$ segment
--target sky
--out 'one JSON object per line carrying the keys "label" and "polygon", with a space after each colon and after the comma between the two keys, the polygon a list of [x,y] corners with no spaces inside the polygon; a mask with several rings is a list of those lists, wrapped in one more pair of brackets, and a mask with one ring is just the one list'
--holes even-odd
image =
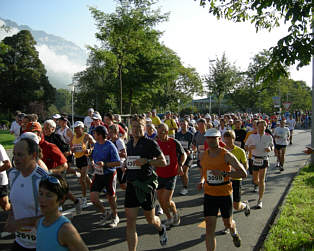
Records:
{"label": "sky", "polygon": [[[184,65],[196,68],[197,72],[203,75],[208,73],[209,61],[218,58],[225,52],[229,62],[233,63],[242,70],[246,70],[253,56],[263,50],[275,45],[280,38],[287,34],[288,25],[283,24],[271,32],[264,30],[257,33],[253,24],[247,23],[234,23],[224,20],[218,20],[208,13],[208,9],[199,6],[199,0],[160,0],[157,5],[160,6],[162,12],[170,12],[169,21],[160,25],[156,28],[164,32],[161,39],[164,44],[176,52],[181,59]],[[0,0],[0,18],[9,19],[15,22],[19,25],[27,25],[36,30],[42,30],[50,34],[63,37],[65,39],[73,42],[83,48],[89,45],[94,45],[98,43],[94,35],[97,31],[94,21],[87,6],[93,6],[107,13],[114,12],[116,4],[114,0],[55,0],[51,1],[37,0]],[[312,86],[312,75],[311,66],[306,66],[297,71],[295,66],[291,68],[291,78],[295,80],[302,80],[306,82],[308,86]]]}

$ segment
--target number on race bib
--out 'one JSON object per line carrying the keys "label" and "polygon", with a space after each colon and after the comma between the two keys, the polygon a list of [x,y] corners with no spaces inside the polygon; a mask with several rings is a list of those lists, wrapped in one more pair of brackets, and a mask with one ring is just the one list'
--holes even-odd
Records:
{"label": "number on race bib", "polygon": [[138,170],[142,168],[140,166],[136,166],[135,163],[136,160],[140,158],[140,156],[128,156],[126,161],[126,165],[129,170]]}
{"label": "number on race bib", "polygon": [[94,174],[100,175],[104,175],[103,167],[98,165],[94,164]]}
{"label": "number on race bib", "polygon": [[205,146],[203,145],[199,145],[198,148],[199,153],[200,153],[204,152],[205,148]]}
{"label": "number on race bib", "polygon": [[184,149],[188,149],[188,141],[180,141],[181,144]]}
{"label": "number on race bib", "polygon": [[75,144],[73,145],[74,149],[74,152],[79,153],[77,152],[82,152],[83,151],[82,144]]}
{"label": "number on race bib", "polygon": [[210,184],[220,184],[224,183],[224,179],[223,176],[217,176],[213,175],[211,170],[208,170],[207,173],[207,183]]}
{"label": "number on race bib", "polygon": [[254,158],[253,161],[253,166],[263,166],[264,160],[265,159],[259,158]]}

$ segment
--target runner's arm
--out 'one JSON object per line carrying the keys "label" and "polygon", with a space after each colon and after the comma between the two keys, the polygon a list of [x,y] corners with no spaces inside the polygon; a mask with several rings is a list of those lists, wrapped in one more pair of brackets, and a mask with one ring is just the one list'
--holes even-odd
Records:
{"label": "runner's arm", "polygon": [[54,174],[60,174],[64,171],[67,170],[68,166],[67,162],[66,162],[62,164],[53,169],[50,169],[49,171]]}
{"label": "runner's arm", "polygon": [[235,170],[235,171],[232,170],[231,172],[227,174],[229,177],[236,178],[243,178],[247,177],[247,173],[243,166],[232,153],[228,152],[225,155],[225,161],[231,165]]}
{"label": "runner's arm", "polygon": [[12,166],[10,160],[4,160],[3,163],[4,164],[0,166],[0,172],[5,171],[11,168]]}
{"label": "runner's arm", "polygon": [[65,223],[61,228],[58,234],[58,238],[61,245],[65,246],[71,251],[78,251],[76,250],[84,251],[88,250],[88,249],[77,230],[76,229],[71,223]]}

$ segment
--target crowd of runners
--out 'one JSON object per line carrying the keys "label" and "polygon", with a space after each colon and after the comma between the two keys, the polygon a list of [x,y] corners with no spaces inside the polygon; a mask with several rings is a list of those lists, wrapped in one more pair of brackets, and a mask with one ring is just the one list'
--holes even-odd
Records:
{"label": "crowd of runners", "polygon": [[[181,217],[173,198],[177,180],[183,184],[179,195],[186,196],[193,188],[204,192],[204,202],[203,209],[206,225],[206,250],[215,250],[216,246],[215,232],[217,216],[221,215],[225,228],[225,233],[230,233],[236,247],[241,247],[241,239],[233,215],[233,210],[243,211],[246,216],[250,215],[250,204],[241,198],[241,181],[250,173],[252,177],[252,190],[257,193],[257,208],[262,209],[266,172],[269,165],[269,153],[274,150],[277,161],[277,167],[280,172],[284,171],[286,145],[293,144],[293,133],[296,123],[293,115],[287,116],[259,114],[233,113],[220,116],[207,114],[196,116],[192,114],[179,117],[169,111],[159,118],[155,109],[145,114],[131,116],[124,124],[120,116],[108,113],[103,116],[90,107],[84,121],[77,121],[71,126],[67,116],[56,114],[40,125],[37,115],[18,112],[10,130],[16,137],[12,162],[1,144],[0,146],[0,204],[3,210],[9,212],[5,231],[15,233],[15,241],[11,250],[88,250],[76,229],[66,217],[62,216],[62,205],[66,199],[71,200],[78,216],[86,206],[88,201],[92,202],[96,211],[101,212],[100,222],[116,229],[120,221],[117,209],[117,200],[116,189],[117,185],[125,191],[124,203],[126,219],[126,238],[129,250],[136,250],[138,242],[136,223],[139,207],[143,209],[147,223],[152,225],[158,234],[161,246],[165,246],[168,240],[167,233],[172,227],[180,225]],[[81,196],[74,196],[66,180],[67,175],[74,175],[78,178],[81,189]],[[199,181],[197,188],[189,186],[189,171],[192,165],[199,167]],[[101,193],[105,194],[109,206],[107,210],[100,198]],[[159,215],[166,215],[166,222],[161,222]]]}

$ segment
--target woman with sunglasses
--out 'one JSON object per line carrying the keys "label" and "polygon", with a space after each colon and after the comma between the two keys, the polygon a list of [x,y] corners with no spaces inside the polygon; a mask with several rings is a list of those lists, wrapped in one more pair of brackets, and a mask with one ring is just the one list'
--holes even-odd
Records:
{"label": "woman with sunglasses", "polygon": [[37,237],[36,250],[50,251],[51,250],[55,251],[72,250],[88,250],[80,235],[76,229],[66,217],[59,211],[59,207],[64,203],[67,194],[69,190],[67,182],[60,175],[52,174],[42,178],[39,184],[39,189],[38,198],[39,204],[43,217],[38,220],[37,227]]}

